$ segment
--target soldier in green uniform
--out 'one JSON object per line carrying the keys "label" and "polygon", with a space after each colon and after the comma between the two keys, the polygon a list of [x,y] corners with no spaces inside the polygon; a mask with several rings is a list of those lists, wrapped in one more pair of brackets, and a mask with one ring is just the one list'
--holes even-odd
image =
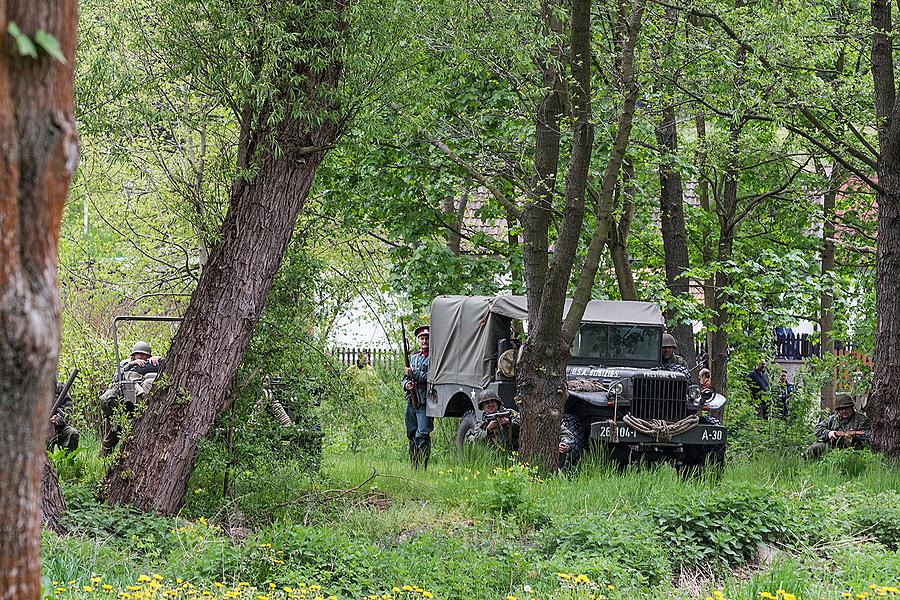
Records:
{"label": "soldier in green uniform", "polygon": [[[53,427],[53,434],[48,445],[51,450],[56,447],[63,448],[69,452],[74,451],[79,446],[80,432],[68,423],[68,418],[72,413],[74,406],[72,399],[67,393],[49,419]],[[56,387],[57,398],[64,388],[63,383],[57,382]]]}
{"label": "soldier in green uniform", "polygon": [[664,333],[662,337],[662,357],[661,364],[663,368],[669,370],[680,371],[688,375],[689,373],[685,359],[676,353],[677,345],[675,337],[668,333]]}
{"label": "soldier in green uniform", "polygon": [[360,353],[355,364],[350,366],[345,372],[347,378],[355,390],[362,398],[367,406],[375,403],[376,391],[377,386],[380,382],[378,375],[370,363],[368,354],[364,353]]}
{"label": "soldier in green uniform", "polygon": [[434,427],[434,418],[427,415],[427,391],[428,361],[430,330],[429,326],[420,326],[415,331],[415,336],[420,346],[420,351],[410,356],[410,367],[406,368],[401,384],[404,390],[412,392],[408,398],[405,415],[405,421],[408,440],[408,450],[411,464],[415,469],[422,465],[427,469],[431,446],[430,435]]}
{"label": "soldier in green uniform", "polygon": [[[482,412],[481,417],[476,420],[475,427],[466,432],[465,443],[473,443],[484,441],[488,441],[507,452],[515,451],[518,447],[518,441],[521,422],[518,412],[511,410],[501,411],[501,403],[499,397],[494,391],[484,390],[479,395],[478,407]],[[497,416],[502,412],[509,413]]]}
{"label": "soldier in green uniform", "polygon": [[122,361],[111,385],[100,397],[101,409],[104,419],[104,437],[101,444],[100,456],[105,456],[111,453],[119,441],[120,433],[119,424],[115,423],[112,418],[119,406],[123,404],[125,412],[131,417],[136,406],[125,398],[122,387],[123,381],[134,383],[135,401],[139,403],[145,399],[164,361],[162,357],[152,355],[150,344],[144,341],[138,341],[132,348],[129,359]]}
{"label": "soldier in green uniform", "polygon": [[868,420],[865,414],[856,411],[853,398],[850,394],[843,392],[835,393],[835,412],[815,426],[814,433],[817,440],[804,452],[804,457],[811,460],[815,460],[833,448],[858,448],[868,446],[871,439],[871,432]]}
{"label": "soldier in green uniform", "polygon": [[[517,411],[503,409],[498,395],[489,389],[480,392],[478,406],[482,413],[481,417],[476,421],[475,426],[466,433],[465,444],[487,441],[507,452],[516,451],[518,447],[519,431],[522,423]],[[561,425],[559,451],[561,455],[565,455],[574,444],[574,435],[564,423]],[[560,464],[564,464],[566,460],[562,459]],[[497,415],[504,412],[509,414]]]}

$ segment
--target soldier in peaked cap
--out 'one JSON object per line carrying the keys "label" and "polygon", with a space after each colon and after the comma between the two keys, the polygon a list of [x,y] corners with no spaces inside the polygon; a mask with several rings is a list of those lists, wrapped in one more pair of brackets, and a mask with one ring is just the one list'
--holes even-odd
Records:
{"label": "soldier in peaked cap", "polygon": [[428,326],[421,326],[415,329],[415,336],[421,350],[410,356],[409,367],[405,369],[402,384],[404,390],[412,391],[407,402],[405,417],[409,455],[412,466],[417,469],[420,464],[427,469],[428,460],[430,453],[430,434],[434,427],[434,418],[427,416],[427,383],[430,330]]}

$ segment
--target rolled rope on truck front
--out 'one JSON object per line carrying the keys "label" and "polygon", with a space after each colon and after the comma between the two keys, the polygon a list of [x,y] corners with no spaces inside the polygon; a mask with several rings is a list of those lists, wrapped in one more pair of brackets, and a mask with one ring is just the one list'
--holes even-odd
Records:
{"label": "rolled rope on truck front", "polygon": [[670,423],[666,421],[653,419],[648,421],[634,416],[630,414],[626,414],[623,418],[623,422],[636,431],[649,437],[654,438],[656,442],[668,442],[674,437],[688,431],[696,426],[699,422],[699,417],[696,415],[690,415],[674,423]]}

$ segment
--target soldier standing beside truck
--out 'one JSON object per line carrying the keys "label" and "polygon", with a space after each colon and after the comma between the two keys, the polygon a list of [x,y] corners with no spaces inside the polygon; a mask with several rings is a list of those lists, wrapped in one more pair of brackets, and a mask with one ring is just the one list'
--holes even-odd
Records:
{"label": "soldier standing beside truck", "polygon": [[430,330],[428,326],[420,326],[415,331],[415,336],[421,349],[409,357],[409,366],[406,367],[402,381],[402,387],[407,393],[407,401],[405,417],[410,462],[414,469],[422,465],[426,470],[430,453],[430,434],[434,427],[434,419],[426,414],[427,404],[427,393],[428,361]]}

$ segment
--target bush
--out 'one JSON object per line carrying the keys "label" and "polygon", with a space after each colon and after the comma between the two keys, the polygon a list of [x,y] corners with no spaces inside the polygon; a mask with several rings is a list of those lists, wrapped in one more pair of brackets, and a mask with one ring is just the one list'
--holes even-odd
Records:
{"label": "bush", "polygon": [[539,534],[539,545],[544,554],[558,563],[559,571],[574,571],[587,574],[593,579],[606,581],[628,579],[641,586],[656,585],[667,579],[671,573],[671,548],[651,521],[634,516],[613,514],[609,516],[601,515],[586,515],[556,520]]}
{"label": "bush", "polygon": [[661,532],[663,541],[676,550],[674,560],[683,565],[694,567],[724,567],[745,562],[754,556],[758,542],[775,541],[784,537],[787,520],[787,512],[785,500],[782,496],[768,489],[742,487],[724,491],[717,489],[702,492],[698,496],[678,499],[668,504],[663,503],[648,510],[649,516]]}

